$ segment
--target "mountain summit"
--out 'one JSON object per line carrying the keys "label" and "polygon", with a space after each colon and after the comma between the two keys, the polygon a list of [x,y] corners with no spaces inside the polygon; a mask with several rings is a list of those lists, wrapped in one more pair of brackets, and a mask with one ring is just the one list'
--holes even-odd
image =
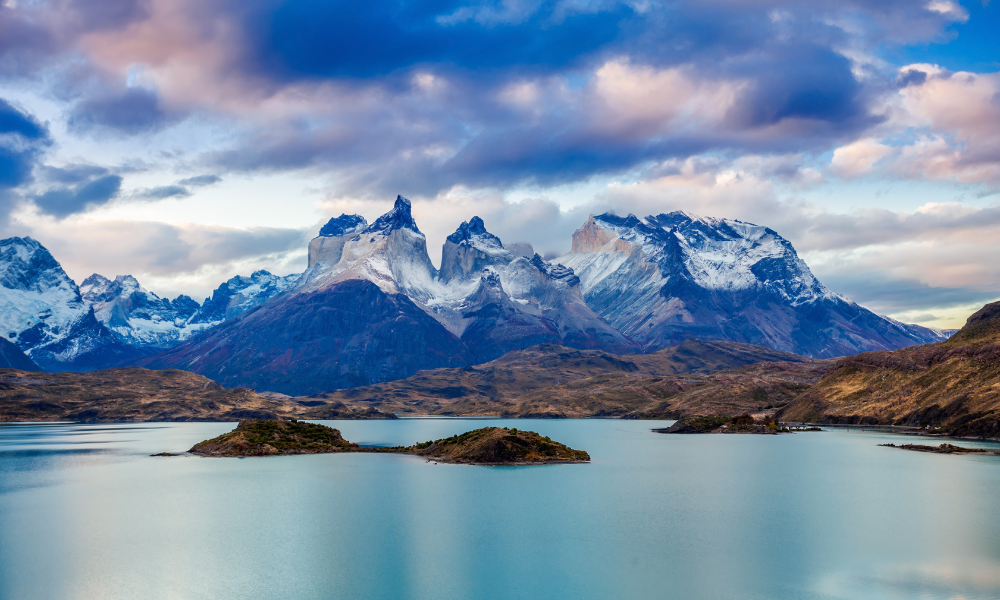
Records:
{"label": "mountain summit", "polygon": [[842,356],[870,350],[891,349],[943,339],[937,332],[918,326],[906,325],[878,315],[830,291],[816,279],[789,242],[769,228],[735,220],[698,217],[681,211],[638,219],[634,214],[623,218],[612,214],[593,216],[573,235],[572,252],[555,261],[572,269],[579,276],[586,301],[593,310],[648,351],[669,347],[689,338],[727,340],[757,344],[784,351],[820,358]]}

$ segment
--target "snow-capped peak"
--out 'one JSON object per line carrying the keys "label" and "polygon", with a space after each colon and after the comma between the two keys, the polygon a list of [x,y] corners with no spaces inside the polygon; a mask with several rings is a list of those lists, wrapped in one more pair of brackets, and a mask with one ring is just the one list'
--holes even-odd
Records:
{"label": "snow-capped peak", "polygon": [[447,241],[459,245],[472,246],[485,251],[490,251],[503,250],[504,247],[500,239],[486,230],[484,222],[480,217],[476,216],[466,222],[461,223],[456,231],[447,237]]}
{"label": "snow-capped peak", "polygon": [[790,243],[768,228],[736,220],[697,216],[686,212],[676,211],[638,219],[634,214],[623,218],[610,214],[594,216],[574,234],[573,253],[558,261],[574,268],[581,276],[586,292],[618,269],[625,256],[603,258],[578,256],[591,253],[599,255],[629,254],[638,249],[644,261],[657,265],[659,273],[651,281],[678,275],[705,289],[734,291],[766,286],[779,292],[794,304],[831,296],[831,292],[815,279],[805,262],[800,259]]}
{"label": "snow-capped peak", "polygon": [[352,215],[342,214],[338,217],[332,218],[320,229],[319,235],[323,237],[335,237],[362,232],[368,225],[367,221],[362,215]]}
{"label": "snow-capped peak", "polygon": [[419,234],[421,233],[418,228],[411,214],[411,201],[401,195],[397,195],[393,209],[380,217],[373,223],[362,231],[366,234],[375,233],[381,233],[386,235],[392,231],[405,228]]}

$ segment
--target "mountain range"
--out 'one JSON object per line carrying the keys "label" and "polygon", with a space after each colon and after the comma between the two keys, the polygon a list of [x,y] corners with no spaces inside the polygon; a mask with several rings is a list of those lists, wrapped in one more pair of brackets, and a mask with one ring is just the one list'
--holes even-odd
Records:
{"label": "mountain range", "polygon": [[78,288],[42,246],[28,237],[0,241],[0,300],[7,337],[46,370],[78,370],[130,364],[159,368],[182,368],[210,377],[228,387],[241,386],[299,395],[401,379],[424,369],[473,366],[542,343],[621,354],[654,352],[690,338],[743,342],[822,359],[872,350],[887,350],[944,339],[937,331],[884,318],[828,290],[814,277],[789,242],[770,229],[734,220],[702,218],[679,212],[646,217],[594,215],[574,234],[571,253],[547,262],[524,244],[505,246],[477,216],[462,224],[444,242],[439,269],[431,263],[424,236],[413,219],[409,200],[399,196],[392,209],[371,224],[357,214],[332,218],[309,245],[307,271],[281,278],[264,271],[228,280],[201,304],[186,296],[166,300],[145,289],[132,277],[91,275]]}

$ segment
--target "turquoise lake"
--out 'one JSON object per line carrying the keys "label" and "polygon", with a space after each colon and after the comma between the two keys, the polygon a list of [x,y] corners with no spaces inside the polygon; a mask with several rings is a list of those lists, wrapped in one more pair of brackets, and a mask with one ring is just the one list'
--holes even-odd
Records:
{"label": "turquoise lake", "polygon": [[[592,454],[593,464],[506,468],[434,464],[410,456],[351,454],[239,459],[147,456],[160,451],[179,451],[234,428],[233,423],[81,424],[0,424],[0,598],[6,600],[191,599],[663,599],[997,599],[1000,590],[1000,456],[931,455],[881,447],[880,443],[914,441],[899,435],[843,430],[776,436],[673,436],[650,432],[668,422],[601,420],[520,420],[404,419],[325,422],[360,444],[411,444],[494,424],[532,430]],[[962,445],[988,447],[988,443],[960,441]]]}

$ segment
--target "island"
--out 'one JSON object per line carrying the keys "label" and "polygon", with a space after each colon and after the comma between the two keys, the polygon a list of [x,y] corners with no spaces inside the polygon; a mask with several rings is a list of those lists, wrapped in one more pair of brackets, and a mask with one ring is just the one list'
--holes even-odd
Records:
{"label": "island", "polygon": [[585,451],[572,449],[547,437],[531,431],[521,431],[515,428],[486,427],[448,438],[425,442],[414,446],[406,450],[439,462],[488,465],[527,465],[557,463],[581,463],[590,461],[590,455]]}
{"label": "island", "polygon": [[735,417],[717,416],[694,416],[679,420],[669,427],[654,429],[656,433],[682,434],[705,433],[732,434],[763,434],[768,435],[784,433],[790,433],[794,431],[819,431],[819,427],[812,427],[792,429],[770,418],[756,419],[751,415],[746,414]]}
{"label": "island", "polygon": [[338,429],[318,424],[295,420],[243,419],[233,431],[195,445],[190,449],[191,453],[206,456],[236,457],[331,453],[336,452],[359,451],[360,447],[345,440]]}
{"label": "island", "polygon": [[345,440],[339,430],[324,425],[294,420],[243,419],[233,431],[195,445],[189,453],[212,457],[251,457],[349,452],[392,453],[417,455],[436,462],[496,466],[508,466],[589,462],[590,458],[587,452],[570,448],[537,433],[510,428],[486,427],[447,438],[424,442],[410,446],[384,447],[363,447]]}
{"label": "island", "polygon": [[991,455],[1000,455],[1000,451],[984,449],[962,447],[947,443],[943,443],[937,446],[914,444],[907,444],[897,445],[890,443],[886,444],[879,444],[879,446],[896,448],[913,451],[943,454],[968,454]]}

